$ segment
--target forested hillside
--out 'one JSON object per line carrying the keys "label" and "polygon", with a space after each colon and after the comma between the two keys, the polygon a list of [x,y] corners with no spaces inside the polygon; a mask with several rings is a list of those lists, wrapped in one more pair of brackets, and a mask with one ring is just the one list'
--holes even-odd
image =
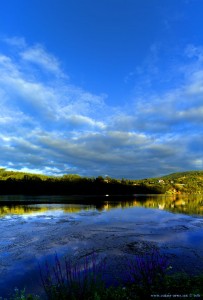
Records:
{"label": "forested hillside", "polygon": [[142,180],[141,181],[142,184],[143,182],[148,186],[152,185],[153,186],[158,183],[162,188],[164,194],[165,193],[194,193],[198,194],[203,193],[203,171],[190,171],[186,172],[179,172],[170,174],[162,177]]}
{"label": "forested hillside", "polygon": [[115,179],[108,177],[104,177],[100,176],[95,178],[93,177],[90,178],[81,176],[76,174],[68,174],[61,176],[49,176],[41,174],[35,174],[13,171],[9,171],[5,169],[0,169],[0,194],[65,194],[69,195],[80,194],[89,194],[101,195],[110,194],[114,195],[119,194],[138,194],[142,193],[155,194],[173,194],[194,193],[199,194],[203,193],[203,171],[194,171],[175,173],[167,175],[162,177],[141,179],[140,180],[124,179]]}

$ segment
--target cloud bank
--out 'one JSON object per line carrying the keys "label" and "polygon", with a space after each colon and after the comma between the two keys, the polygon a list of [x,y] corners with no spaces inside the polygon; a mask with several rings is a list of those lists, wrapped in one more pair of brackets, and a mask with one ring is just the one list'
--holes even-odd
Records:
{"label": "cloud bank", "polygon": [[203,143],[202,135],[203,129],[203,48],[188,44],[182,52],[182,63],[176,62],[166,70],[170,75],[165,75],[177,80],[175,85],[153,90],[153,81],[148,86],[144,83],[152,81],[152,71],[156,70],[156,80],[163,81],[163,73],[159,72],[148,63],[148,71],[142,83],[138,81],[139,93],[136,93],[121,106],[112,107],[107,95],[96,95],[75,85],[63,69],[62,64],[54,55],[49,53],[43,46],[38,44],[29,46],[23,38],[11,38],[0,42],[5,44],[0,54],[0,166],[11,169],[58,175],[66,173],[76,173],[86,176],[107,175],[118,178],[140,178],[158,176],[173,172],[203,168],[203,159],[202,155]]}

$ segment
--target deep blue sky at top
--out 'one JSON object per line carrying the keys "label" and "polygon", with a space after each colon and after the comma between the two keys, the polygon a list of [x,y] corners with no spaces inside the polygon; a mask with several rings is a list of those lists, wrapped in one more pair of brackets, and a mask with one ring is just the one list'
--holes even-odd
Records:
{"label": "deep blue sky at top", "polygon": [[[203,168],[203,142],[201,138],[203,127],[203,0],[197,0],[17,0],[1,1],[0,12],[0,140],[1,145],[0,167],[53,174],[74,173],[91,176],[108,175],[115,177],[141,177],[156,176],[172,172]],[[176,147],[180,142],[182,147]]]}
{"label": "deep blue sky at top", "polygon": [[202,44],[203,37],[200,31],[202,24],[203,1],[167,0],[101,0],[97,1],[91,0],[30,0],[8,1],[1,2],[0,21],[0,32],[9,36],[25,36],[28,43],[41,43],[61,60],[64,68],[74,82],[94,93],[106,93],[111,97],[109,101],[113,103],[122,102],[130,93],[135,83],[135,78],[124,80],[129,73],[133,73],[145,60],[149,56],[152,45],[161,41],[164,52],[159,54],[167,56],[167,61],[177,49],[186,43]]}

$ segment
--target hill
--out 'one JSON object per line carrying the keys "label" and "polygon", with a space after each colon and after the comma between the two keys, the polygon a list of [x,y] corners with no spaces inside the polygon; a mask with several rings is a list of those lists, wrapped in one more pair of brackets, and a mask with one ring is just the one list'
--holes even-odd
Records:
{"label": "hill", "polygon": [[192,193],[199,194],[203,193],[203,172],[202,170],[200,171],[194,171],[180,172],[174,173],[160,177],[141,180],[140,179],[140,183],[143,183],[148,186],[159,186],[163,193],[187,193],[191,194]]}
{"label": "hill", "polygon": [[202,178],[203,180],[203,170],[199,171],[194,171],[180,172],[172,173],[168,175],[163,176],[163,178],[174,179],[174,180],[177,179],[179,180],[180,178],[181,180],[187,178]]}
{"label": "hill", "polygon": [[103,178],[102,176],[95,178],[82,177],[76,174],[68,174],[61,176],[49,176],[41,174],[35,174],[13,171],[9,171],[5,169],[0,169],[0,194],[58,194],[70,195],[77,194],[91,195],[90,194],[98,195],[113,194],[111,195],[122,194],[181,194],[185,193],[190,194],[203,194],[203,171],[196,171],[180,172],[174,173],[160,177],[136,180],[122,179],[115,179],[108,177]]}

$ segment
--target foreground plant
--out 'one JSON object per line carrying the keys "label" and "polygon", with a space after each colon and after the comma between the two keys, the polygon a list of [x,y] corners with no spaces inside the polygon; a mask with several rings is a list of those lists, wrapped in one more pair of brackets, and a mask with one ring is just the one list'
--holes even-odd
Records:
{"label": "foreground plant", "polygon": [[14,294],[15,295],[11,296],[10,300],[40,300],[39,296],[36,295],[26,294],[26,290],[25,289],[21,290],[20,290],[16,288],[14,292]]}
{"label": "foreground plant", "polygon": [[55,255],[55,263],[52,267],[46,262],[45,270],[44,273],[40,267],[41,278],[43,286],[49,300],[57,300],[70,299],[68,300],[100,299],[98,295],[102,293],[105,288],[105,284],[103,279],[103,275],[105,268],[105,261],[99,262],[97,261],[97,257],[95,253],[94,253],[75,263],[70,260],[64,260],[64,267],[59,260],[57,255]]}
{"label": "foreground plant", "polygon": [[190,295],[191,298],[200,298],[200,294],[201,295],[203,296],[203,275],[196,275],[191,276],[184,272],[179,272],[181,273],[176,273],[171,275],[167,275],[165,279],[165,291],[171,294],[179,294],[181,290],[182,295],[183,294]]}
{"label": "foreground plant", "polygon": [[180,273],[175,273],[169,272],[172,268],[166,256],[160,253],[158,249],[154,248],[147,252],[134,256],[134,258],[128,261],[125,267],[126,271],[127,283],[127,289],[130,294],[129,299],[133,299],[133,295],[136,295],[138,299],[152,299],[153,297],[157,299],[166,298],[174,298],[179,299],[184,298],[191,299],[200,298],[203,293],[203,275],[192,276],[184,272]]}
{"label": "foreground plant", "polygon": [[141,297],[147,297],[151,296],[154,290],[158,291],[163,290],[167,273],[171,268],[168,260],[165,256],[161,254],[159,250],[154,248],[143,254],[136,255],[131,259],[127,261],[127,265],[125,266],[125,270],[127,281],[127,286],[132,288],[132,291]]}
{"label": "foreground plant", "polygon": [[[118,286],[114,286],[106,287],[105,280],[106,266],[105,261],[99,261],[98,256],[94,253],[74,263],[69,260],[64,260],[63,265],[60,261],[56,254],[53,267],[46,262],[44,271],[40,266],[41,279],[48,300],[140,300],[170,298],[174,298],[179,299],[183,298],[192,299],[200,299],[203,294],[203,275],[191,276],[185,273],[172,273],[168,271],[171,269],[168,259],[157,249],[151,249],[143,254],[135,255],[132,259],[128,260],[123,266],[123,271],[121,274],[123,279]],[[20,292],[18,291],[15,296],[9,300],[38,300],[37,296],[25,295],[25,291]]]}

